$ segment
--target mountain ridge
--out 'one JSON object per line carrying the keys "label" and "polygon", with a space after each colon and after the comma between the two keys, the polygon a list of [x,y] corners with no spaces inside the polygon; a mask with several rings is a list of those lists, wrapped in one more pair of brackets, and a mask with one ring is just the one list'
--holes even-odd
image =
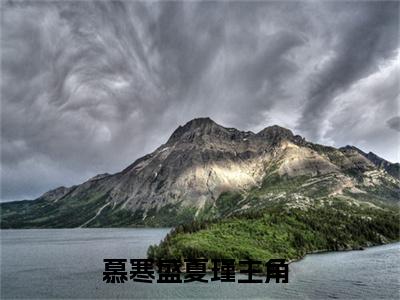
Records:
{"label": "mountain ridge", "polygon": [[[2,203],[2,228],[23,227],[78,227],[83,224],[94,227],[109,226],[153,226],[172,225],[202,217],[218,217],[223,215],[218,207],[219,200],[225,193],[237,193],[246,199],[252,190],[262,187],[266,179],[274,177],[280,179],[307,177],[308,191],[313,187],[312,181],[318,179],[321,189],[323,181],[330,183],[323,186],[328,196],[335,194],[345,195],[356,201],[360,193],[372,194],[369,189],[381,187],[389,197],[371,196],[374,201],[397,202],[394,196],[398,191],[398,178],[388,171],[397,169],[395,165],[373,154],[367,154],[355,147],[349,146],[338,149],[309,142],[287,129],[277,125],[269,126],[256,133],[221,126],[209,118],[196,118],[177,128],[166,142],[152,152],[138,159],[121,171],[114,174],[99,174],[78,185],[70,187],[60,187],[47,192],[35,200],[13,205]],[[281,201],[276,196],[258,200],[258,202],[242,199],[241,209],[253,208],[259,205],[263,206],[269,201]],[[315,196],[306,195],[300,190],[294,194],[287,195],[287,202],[293,202],[293,197],[303,197],[302,206]],[[170,217],[176,217],[169,223],[165,221]],[[80,210],[81,215],[73,211],[74,208]],[[355,192],[349,197],[349,191]]]}

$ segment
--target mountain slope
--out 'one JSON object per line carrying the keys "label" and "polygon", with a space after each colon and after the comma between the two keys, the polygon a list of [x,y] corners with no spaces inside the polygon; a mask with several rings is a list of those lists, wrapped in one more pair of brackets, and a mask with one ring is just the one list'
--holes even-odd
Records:
{"label": "mountain slope", "polygon": [[378,156],[372,152],[370,152],[366,153],[359,149],[353,146],[347,146],[341,149],[351,149],[357,151],[373,163],[377,167],[380,169],[383,169],[388,173],[394,177],[399,178],[400,176],[400,164],[398,163],[391,163],[388,161]]}
{"label": "mountain slope", "polygon": [[283,203],[287,206],[305,209],[319,203],[330,203],[338,198],[357,205],[365,201],[371,208],[398,204],[399,178],[387,170],[395,169],[396,165],[364,153],[357,148],[349,147],[338,149],[311,143],[287,129],[277,126],[268,127],[256,134],[223,127],[208,118],[199,118],[178,127],[167,141],[153,152],[139,159],[119,173],[98,175],[79,185],[67,188],[62,187],[46,193],[34,201],[20,201],[1,204],[1,228],[10,228],[141,226],[172,226],[194,220],[208,220],[232,215],[240,211],[250,211],[268,207],[272,203]]}

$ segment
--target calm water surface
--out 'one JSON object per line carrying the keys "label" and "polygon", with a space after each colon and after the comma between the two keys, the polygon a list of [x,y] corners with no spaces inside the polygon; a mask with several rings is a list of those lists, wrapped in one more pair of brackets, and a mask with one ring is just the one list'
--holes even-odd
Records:
{"label": "calm water surface", "polygon": [[117,285],[107,284],[102,281],[102,273],[104,269],[103,258],[145,258],[148,246],[159,242],[170,229],[43,229],[41,230],[1,230],[1,298],[120,298],[143,299],[202,299],[206,298],[221,299],[277,299],[400,299],[400,243],[370,248],[364,251],[353,251],[310,255],[298,262],[290,264],[289,284],[247,284],[229,283],[151,284],[136,283],[132,281]]}

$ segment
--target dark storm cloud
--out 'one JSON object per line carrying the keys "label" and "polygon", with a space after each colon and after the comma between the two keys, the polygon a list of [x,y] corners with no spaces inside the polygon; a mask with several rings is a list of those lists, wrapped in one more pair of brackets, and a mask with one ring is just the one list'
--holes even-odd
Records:
{"label": "dark storm cloud", "polygon": [[400,116],[396,116],[386,121],[386,123],[390,128],[400,132]]}
{"label": "dark storm cloud", "polygon": [[312,83],[306,96],[307,100],[299,126],[312,139],[319,138],[319,128],[325,116],[324,112],[336,95],[344,91],[354,83],[377,70],[383,61],[394,56],[399,46],[398,34],[399,22],[399,2],[367,2],[363,4],[339,2],[331,7],[332,14],[338,15],[338,22],[333,22],[329,30],[344,33],[331,44],[332,56],[324,66],[312,75]]}
{"label": "dark storm cloud", "polygon": [[[375,143],[386,143],[398,133],[387,127],[385,121],[392,117],[398,98],[398,85],[396,53],[398,46],[398,2],[392,2],[204,2],[70,1],[40,2],[2,2],[1,50],[2,199],[31,198],[59,185],[75,184],[97,173],[115,172],[164,142],[176,127],[194,117],[209,116],[222,124],[242,129],[257,130],[274,123],[294,129],[312,140],[336,145],[344,143],[360,143],[371,149]],[[350,120],[339,117],[355,111],[350,119],[360,125],[360,129],[349,133]],[[373,118],[379,129],[380,141],[374,140],[374,129],[368,125]],[[381,121],[368,113],[368,107],[375,107]],[[393,151],[378,154],[394,159]],[[371,75],[379,79],[359,83]],[[346,112],[338,113],[340,107],[347,107]]]}

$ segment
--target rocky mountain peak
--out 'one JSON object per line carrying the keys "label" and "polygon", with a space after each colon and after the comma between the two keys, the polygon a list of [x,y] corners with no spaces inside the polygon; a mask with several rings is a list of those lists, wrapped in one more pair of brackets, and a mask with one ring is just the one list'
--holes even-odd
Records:
{"label": "rocky mountain peak", "polygon": [[302,137],[294,135],[291,130],[282,127],[277,125],[270,126],[265,128],[256,134],[250,131],[245,132],[232,128],[227,128],[220,125],[208,117],[196,118],[177,128],[173,133],[167,143],[170,144],[178,142],[186,142],[190,143],[207,140],[209,141],[214,139],[230,141],[245,141],[249,138],[251,139],[255,138],[259,141],[261,139],[268,143],[274,144],[284,140],[291,140],[295,142],[302,143],[305,141]]}
{"label": "rocky mountain peak", "polygon": [[173,133],[169,139],[167,143],[172,143],[178,140],[194,141],[197,138],[207,135],[219,136],[223,133],[227,133],[228,129],[218,124],[208,117],[202,118],[196,118],[188,122],[184,125],[177,128]]}
{"label": "rocky mountain peak", "polygon": [[291,130],[282,127],[277,125],[273,125],[265,128],[259,132],[258,131],[257,136],[260,136],[267,139],[267,140],[274,141],[278,141],[286,139],[291,139],[295,136],[294,135]]}
{"label": "rocky mountain peak", "polygon": [[354,146],[350,145],[346,145],[346,146],[339,148],[340,150],[345,151],[355,151],[363,155],[365,155],[367,154],[360,149]]}
{"label": "rocky mountain peak", "polygon": [[200,118],[197,118],[193,119],[188,122],[182,127],[185,131],[202,130],[210,128],[217,127],[223,128],[223,127],[219,125],[214,121],[208,117],[204,117]]}

